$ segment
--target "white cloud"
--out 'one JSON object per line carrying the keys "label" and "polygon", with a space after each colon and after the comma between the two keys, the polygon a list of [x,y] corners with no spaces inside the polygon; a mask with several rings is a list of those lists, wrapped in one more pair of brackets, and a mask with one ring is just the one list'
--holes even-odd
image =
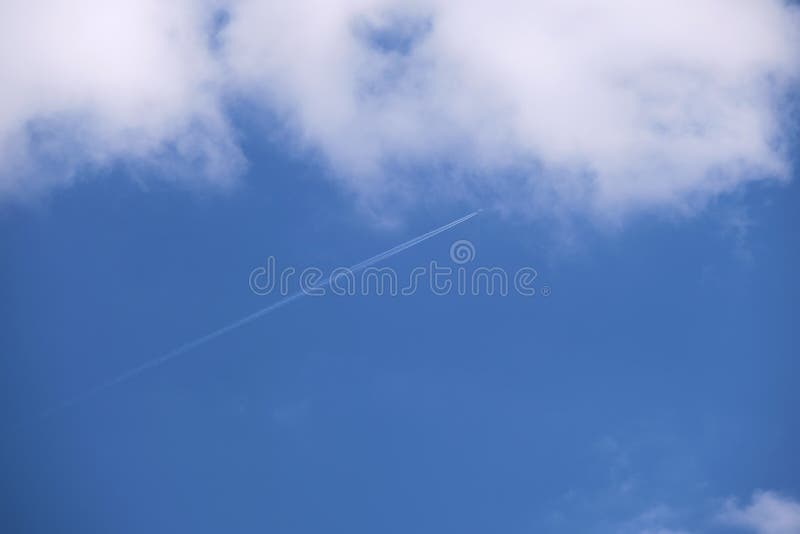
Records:
{"label": "white cloud", "polygon": [[[790,498],[771,491],[755,491],[752,496],[751,502],[746,505],[741,505],[732,499],[727,500],[708,517],[699,517],[698,511],[684,510],[679,512],[665,505],[657,505],[630,520],[623,523],[615,529],[615,534],[688,534],[692,532],[706,532],[707,528],[701,528],[702,524],[716,523],[721,526],[736,528],[736,532],[756,534],[800,534],[800,503]],[[693,528],[688,529],[674,526],[683,523],[696,523]],[[696,516],[694,521],[689,521],[692,515]]]}
{"label": "white cloud", "polygon": [[3,80],[0,96],[0,194],[23,194],[75,179],[78,170],[122,160],[139,165],[166,165],[169,177],[175,177],[176,163],[204,171],[192,179],[225,181],[241,169],[242,159],[219,103],[220,66],[213,58],[207,44],[212,12],[210,4],[190,1],[128,0],[71,2],[67,0],[5,0],[0,8],[0,70]]}
{"label": "white cloud", "polygon": [[[228,57],[236,77],[255,99],[264,99],[287,115],[304,141],[321,150],[349,185],[361,193],[383,195],[389,188],[436,191],[448,188],[474,188],[520,210],[559,205],[615,213],[650,205],[685,205],[753,180],[787,177],[786,161],[778,147],[782,136],[776,98],[798,73],[800,48],[798,13],[779,0],[622,1],[576,0],[432,2],[401,3],[383,0],[308,0],[287,5],[244,0],[235,4],[231,25],[226,33]],[[414,42],[403,51],[375,45],[392,38]],[[414,169],[448,169],[412,179]]]}
{"label": "white cloud", "polygon": [[[120,160],[151,161],[173,153],[198,162],[212,181],[228,181],[242,163],[221,102],[227,96],[243,96],[277,116],[302,145],[321,154],[344,185],[368,201],[480,195],[484,203],[526,213],[555,210],[578,211],[613,217],[656,205],[684,209],[752,181],[788,178],[786,135],[780,99],[800,74],[800,21],[798,10],[779,0],[616,1],[584,0],[493,1],[299,0],[292,2],[229,0],[230,22],[220,35],[221,50],[209,48],[210,22],[217,7],[209,1],[99,0],[72,5],[64,0],[17,0],[0,7],[0,47],[16,52],[0,57],[0,71],[10,74],[0,102],[0,192],[42,186],[38,173],[20,172],[20,165],[41,161],[41,152],[68,156],[70,165]],[[39,124],[49,144],[30,134]]]}
{"label": "white cloud", "polygon": [[727,525],[740,527],[756,534],[800,534],[800,503],[774,492],[767,491],[754,493],[751,503],[745,506],[740,506],[734,501],[728,501],[719,515],[719,520]]}

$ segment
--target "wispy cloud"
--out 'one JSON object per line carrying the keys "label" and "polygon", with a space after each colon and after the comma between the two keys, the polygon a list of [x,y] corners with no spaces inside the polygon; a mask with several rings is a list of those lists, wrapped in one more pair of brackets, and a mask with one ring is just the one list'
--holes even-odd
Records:
{"label": "wispy cloud", "polygon": [[685,516],[697,515],[696,511],[682,514],[664,505],[659,505],[651,508],[631,520],[624,523],[617,529],[618,534],[688,534],[692,532],[718,532],[714,525],[735,528],[737,532],[753,534],[800,534],[800,502],[773,491],[755,491],[749,504],[739,504],[735,499],[728,499],[711,515],[689,526],[681,525],[687,521]]}
{"label": "wispy cloud", "polygon": [[617,528],[615,534],[689,534],[688,530],[676,529],[666,526],[676,522],[676,515],[674,511],[668,507],[662,504],[653,507],[649,509]]}
{"label": "wispy cloud", "polygon": [[757,534],[796,534],[800,532],[800,503],[786,496],[770,491],[759,491],[754,493],[749,504],[741,505],[733,500],[727,501],[717,519],[723,524],[738,527]]}

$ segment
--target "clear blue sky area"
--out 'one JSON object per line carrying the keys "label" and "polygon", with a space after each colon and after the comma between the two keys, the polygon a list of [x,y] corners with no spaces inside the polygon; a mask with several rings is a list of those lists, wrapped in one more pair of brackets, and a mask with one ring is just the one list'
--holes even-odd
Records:
{"label": "clear blue sky area", "polygon": [[389,228],[375,224],[316,166],[286,154],[274,143],[250,151],[250,171],[232,192],[188,191],[159,182],[136,184],[123,170],[55,192],[35,205],[8,207],[0,216],[0,470],[3,474],[0,514],[8,532],[398,534],[615,532],[653,510],[671,510],[663,522],[702,532],[729,532],[709,519],[722,498],[748,499],[759,488],[800,496],[798,408],[799,185],[760,186],[716,200],[694,217],[649,215],[615,230],[508,220],[492,210],[384,262],[403,274],[434,259],[447,264],[452,241],[469,239],[477,249],[474,264],[536,269],[550,296],[437,296],[424,289],[411,296],[306,297],[47,418],[39,414],[123,372],[280,299],[250,292],[248,274],[273,254],[280,266],[348,266],[474,210],[478,205],[432,204],[404,214],[403,223]]}

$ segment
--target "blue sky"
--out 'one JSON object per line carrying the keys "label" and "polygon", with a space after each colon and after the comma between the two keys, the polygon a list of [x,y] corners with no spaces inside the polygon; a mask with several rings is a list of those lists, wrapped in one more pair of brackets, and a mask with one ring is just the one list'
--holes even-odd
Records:
{"label": "blue sky", "polygon": [[[669,506],[668,523],[705,532],[717,498],[747,498],[759,487],[797,496],[797,336],[794,321],[798,302],[797,187],[768,188],[721,200],[690,221],[647,220],[607,236],[587,231],[569,251],[561,250],[547,225],[514,225],[489,212],[388,262],[402,272],[435,258],[446,261],[451,240],[470,239],[485,262],[510,268],[533,265],[553,290],[551,297],[485,296],[329,297],[302,300],[53,418],[39,419],[39,412],[169,349],[265,305],[272,297],[251,294],[247,274],[269,254],[295,266],[351,264],[461,214],[458,208],[415,212],[400,229],[378,230],[365,226],[346,198],[313,176],[318,171],[268,149],[253,156],[252,175],[269,174],[270,181],[251,180],[227,197],[190,194],[167,187],[144,191],[121,175],[75,187],[39,206],[9,209],[3,214],[3,404],[4,515],[22,531],[215,532],[421,531],[610,532],[650,510]],[[729,231],[726,219],[744,210],[752,224],[743,237]]]}
{"label": "blue sky", "polygon": [[[518,32],[510,13],[534,15],[582,35],[579,1],[565,11],[544,1],[530,8],[511,2],[504,16],[479,3],[463,10],[425,3],[404,11],[390,2],[341,2],[312,18],[288,8],[280,12],[293,29],[270,28],[266,44],[250,26],[278,9],[258,1],[231,4],[223,17],[202,3],[182,2],[174,13],[123,1],[105,18],[54,2],[82,28],[114,27],[113,12],[129,18],[109,40],[109,50],[131,54],[137,69],[87,69],[86,84],[75,82],[84,64],[105,65],[104,52],[66,51],[54,45],[71,32],[41,40],[31,55],[44,66],[73,53],[83,62],[47,77],[17,63],[0,65],[18,75],[0,110],[0,487],[0,521],[11,532],[533,533],[664,534],[732,533],[793,534],[800,532],[798,314],[800,260],[796,117],[797,30],[778,21],[798,14],[779,1],[722,9],[712,0],[681,11],[653,2],[672,23],[659,26],[657,43],[635,31],[616,37],[620,22],[649,20],[636,7],[606,9],[585,42],[573,32]],[[272,255],[280,266],[331,268],[351,265],[482,207],[480,215],[383,262],[402,276],[433,261],[454,267],[449,248],[456,239],[473,243],[474,265],[537,269],[537,295],[436,295],[424,287],[411,296],[366,295],[305,297],[66,408],[42,415],[104,382],[282,298],[251,292],[248,277]],[[685,17],[701,28],[717,13],[729,15],[733,29],[716,28],[699,53],[677,31]],[[535,76],[516,77],[509,67],[532,64],[578,85],[561,94]],[[182,37],[176,41],[136,24],[154,12]],[[540,38],[553,45],[553,62],[524,52]],[[590,70],[592,44],[619,54]],[[485,35],[465,40],[464,28],[483,14]],[[618,113],[613,121],[600,110],[576,119],[569,110],[588,112],[598,103]],[[755,39],[748,47],[728,47],[742,31]],[[28,21],[30,14],[21,3],[5,10]],[[360,43],[366,28],[380,43]],[[46,85],[35,100],[25,91]],[[630,79],[622,89],[608,80]]]}

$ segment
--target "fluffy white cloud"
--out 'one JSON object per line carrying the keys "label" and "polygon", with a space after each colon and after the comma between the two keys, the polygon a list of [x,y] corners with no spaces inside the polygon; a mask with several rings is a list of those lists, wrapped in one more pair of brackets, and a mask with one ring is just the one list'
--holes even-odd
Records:
{"label": "fluffy white cloud", "polygon": [[[228,57],[237,81],[289,117],[295,129],[309,145],[320,148],[350,185],[360,192],[385,194],[388,188],[473,188],[521,208],[560,204],[613,212],[653,204],[683,204],[759,179],[787,176],[777,98],[798,73],[800,48],[798,13],[779,0],[622,1],[576,0],[431,2],[402,3],[378,0],[302,1],[288,5],[246,0],[236,3],[226,36]],[[439,171],[412,179],[416,169]]]}
{"label": "fluffy white cloud", "polygon": [[120,161],[144,165],[167,165],[165,174],[171,178],[181,175],[174,163],[204,171],[192,179],[227,180],[241,168],[242,159],[219,103],[220,66],[208,46],[212,6],[204,2],[144,0],[87,0],[79,2],[64,0],[6,0],[0,4],[0,67],[3,79],[0,95],[0,194],[21,194],[78,178],[77,173],[87,167]]}
{"label": "fluffy white cloud", "polygon": [[800,503],[776,493],[767,491],[754,493],[751,504],[744,506],[739,506],[735,501],[728,501],[720,514],[719,518],[723,523],[733,526],[740,527],[756,534],[795,534],[800,533]]}
{"label": "fluffy white cloud", "polygon": [[[787,178],[787,125],[781,99],[800,75],[800,20],[797,9],[780,0],[580,0],[494,1],[302,0],[291,2],[228,0],[229,24],[219,33],[219,50],[210,45],[210,28],[217,5],[202,1],[121,0],[70,5],[63,0],[3,2],[0,32],[3,49],[16,51],[0,58],[0,70],[11,75],[0,102],[0,190],[24,187],[36,174],[18,171],[19,162],[42,159],[37,124],[61,154],[77,145],[75,163],[127,159],[146,161],[167,153],[198,161],[211,179],[228,179],[242,164],[220,101],[232,94],[274,113],[303,146],[322,155],[346,186],[369,200],[480,195],[485,202],[516,211],[567,210],[614,216],[655,205],[682,209],[755,180]],[[37,153],[34,158],[16,156],[24,151]]]}

